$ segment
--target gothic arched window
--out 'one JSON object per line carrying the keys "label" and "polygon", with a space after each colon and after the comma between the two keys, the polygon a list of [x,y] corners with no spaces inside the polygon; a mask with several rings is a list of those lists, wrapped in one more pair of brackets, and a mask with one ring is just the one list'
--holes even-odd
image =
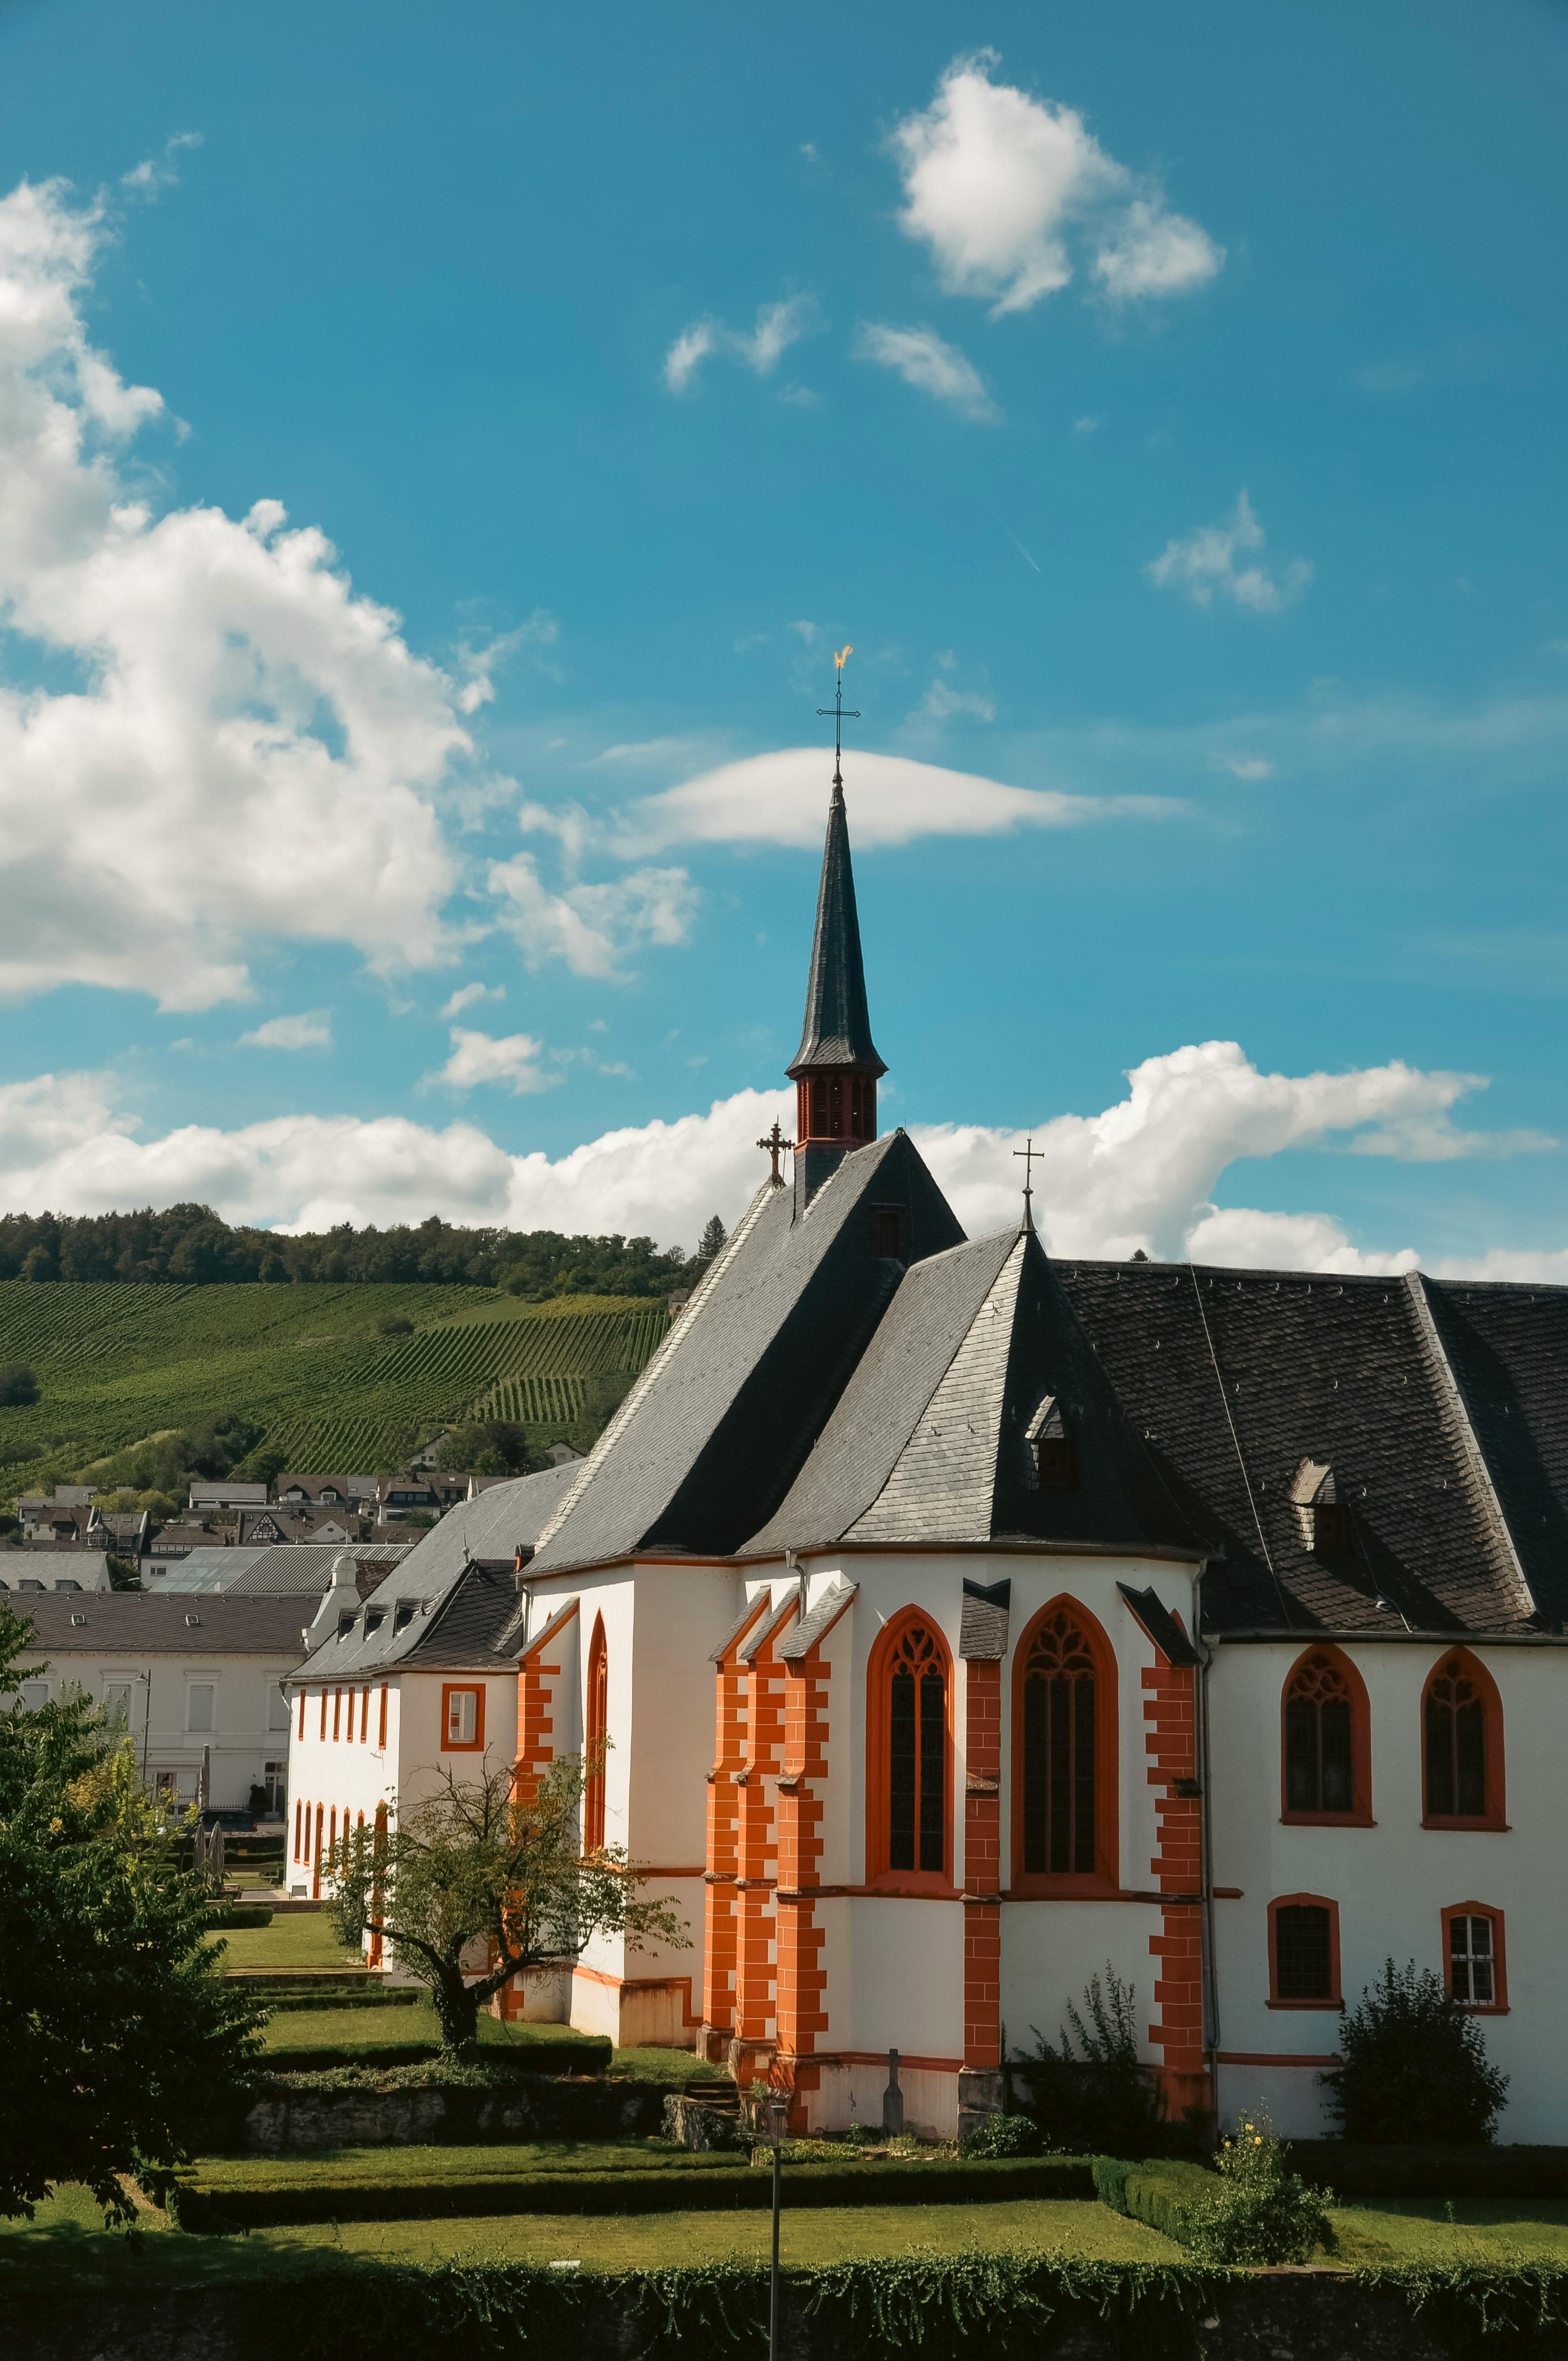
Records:
{"label": "gothic arched window", "polygon": [[1336,1647],[1327,1644],[1308,1650],[1287,1676],[1283,1703],[1283,1773],[1282,1815],[1288,1820],[1313,1820],[1336,1824],[1370,1822],[1370,1767],[1369,1711],[1365,1686],[1354,1664]]}
{"label": "gothic arched window", "polygon": [[1425,1822],[1501,1828],[1504,1824],[1502,1719],[1500,1697],[1491,1676],[1466,1649],[1447,1653],[1429,1676],[1422,1699],[1423,1799]]}
{"label": "gothic arched window", "polygon": [[1116,1692],[1114,1656],[1098,1621],[1075,1601],[1053,1601],[1026,1630],[1014,1661],[1014,1882],[1025,1890],[1082,1889],[1087,1883],[1113,1889],[1117,1882]]}
{"label": "gothic arched window", "polygon": [[600,1850],[605,1844],[605,1756],[608,1741],[608,1654],[602,1615],[596,1615],[587,1664],[585,1762],[584,1849],[587,1853]]}
{"label": "gothic arched window", "polygon": [[947,1645],[933,1622],[913,1612],[887,1627],[871,1664],[870,1725],[871,1814],[868,1877],[948,1881],[951,1859],[950,1741],[951,1668]]}

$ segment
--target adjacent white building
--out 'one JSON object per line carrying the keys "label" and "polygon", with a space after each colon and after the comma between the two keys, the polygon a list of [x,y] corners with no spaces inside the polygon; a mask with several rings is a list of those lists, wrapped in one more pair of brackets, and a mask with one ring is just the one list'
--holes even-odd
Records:
{"label": "adjacent white building", "polygon": [[303,1653],[302,1603],[291,1598],[159,1596],[143,1593],[56,1594],[25,1601],[36,1637],[21,1662],[21,1702],[34,1706],[82,1692],[126,1725],[148,1785],[188,1804],[196,1801],[204,1781],[206,1804],[215,1809],[247,1809],[259,1788],[269,1816],[281,1816],[288,1771],[289,1708],[284,1686]]}

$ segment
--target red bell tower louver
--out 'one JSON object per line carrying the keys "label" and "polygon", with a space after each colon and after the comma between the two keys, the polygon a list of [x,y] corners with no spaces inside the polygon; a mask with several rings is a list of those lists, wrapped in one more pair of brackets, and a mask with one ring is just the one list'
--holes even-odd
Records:
{"label": "red bell tower louver", "polygon": [[825,1148],[850,1149],[867,1144],[877,1137],[876,1084],[887,1070],[872,1039],[841,774],[842,666],[850,648],[836,655],[835,764],[801,1043],[788,1073],[797,1085],[796,1150]]}

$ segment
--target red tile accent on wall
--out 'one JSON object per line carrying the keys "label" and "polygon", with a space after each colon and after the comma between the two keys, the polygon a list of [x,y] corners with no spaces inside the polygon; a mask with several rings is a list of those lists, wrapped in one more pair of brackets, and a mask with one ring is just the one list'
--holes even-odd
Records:
{"label": "red tile accent on wall", "polygon": [[815,1890],[820,1883],[828,1765],[829,1668],[815,1646],[806,1657],[785,1666],[783,1768],[778,1794],[777,2026],[774,2080],[793,2092],[791,2128],[805,2129],[805,2092],[817,2084],[818,2070],[808,2062],[828,2029],[827,1971],[822,1959],[827,1936],[816,1921]]}
{"label": "red tile accent on wall", "polygon": [[[1194,1669],[1173,1667],[1161,1656],[1142,1675],[1148,1784],[1157,1791],[1157,1848],[1149,1867],[1161,1895],[1199,1895],[1202,1883],[1200,1798],[1178,1795],[1177,1782],[1197,1780]],[[1178,2120],[1188,2106],[1212,2109],[1213,2102],[1203,2036],[1202,1917],[1201,1902],[1171,1900],[1161,1905],[1161,1931],[1148,1939],[1157,1968],[1154,1993],[1157,2015],[1149,2029],[1150,2044],[1163,2055],[1159,2070],[1169,2113]]]}
{"label": "red tile accent on wall", "polygon": [[1001,2061],[1000,1965],[1001,1955],[1000,1888],[1002,1871],[1000,1794],[1002,1732],[1001,1664],[995,1661],[971,1660],[965,1664],[965,1743],[966,1776],[962,1872],[964,1901],[963,1985],[963,2059],[967,2068],[995,2069]]}

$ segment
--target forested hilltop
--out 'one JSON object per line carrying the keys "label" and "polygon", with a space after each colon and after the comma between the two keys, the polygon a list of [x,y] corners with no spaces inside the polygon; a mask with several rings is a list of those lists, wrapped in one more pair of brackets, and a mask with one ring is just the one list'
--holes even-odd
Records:
{"label": "forested hilltop", "polygon": [[417,1225],[356,1229],[345,1224],[323,1234],[291,1235],[252,1227],[231,1227],[205,1204],[181,1203],[164,1209],[87,1216],[11,1214],[0,1217],[0,1281],[196,1285],[244,1282],[488,1286],[534,1301],[568,1294],[656,1298],[695,1282],[724,1238],[723,1224],[710,1219],[694,1255],[658,1248],[648,1236],[567,1236],[553,1232],[459,1227],[433,1216]]}

